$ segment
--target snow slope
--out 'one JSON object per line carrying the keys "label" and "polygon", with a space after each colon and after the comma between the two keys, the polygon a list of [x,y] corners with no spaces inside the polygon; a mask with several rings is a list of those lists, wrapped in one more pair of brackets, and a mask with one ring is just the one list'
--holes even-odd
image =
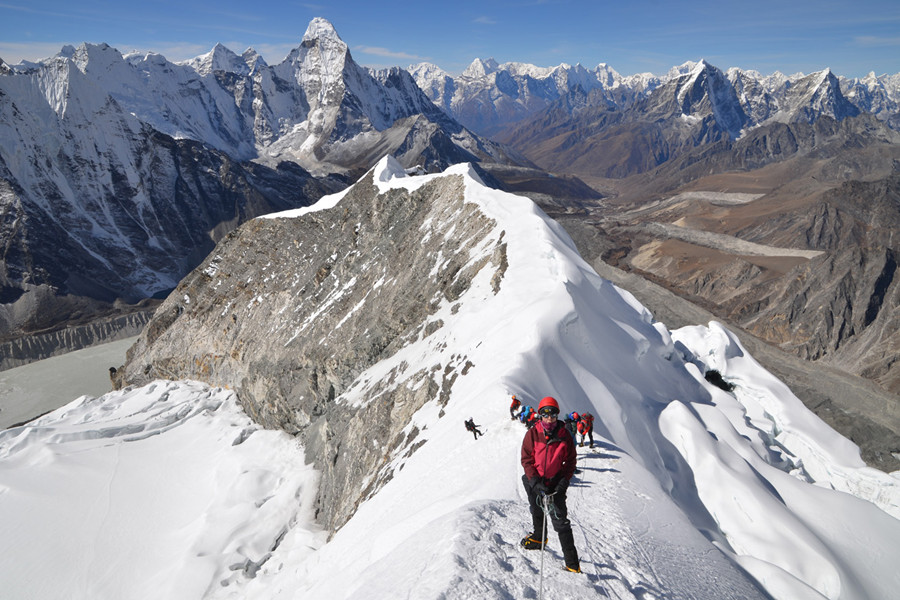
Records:
{"label": "snow slope", "polygon": [[[391,458],[392,479],[329,539],[311,523],[315,474],[305,467],[301,448],[284,434],[260,430],[238,411],[232,393],[188,382],[169,382],[78,400],[30,425],[0,433],[0,579],[21,598],[537,598],[579,598],[599,595],[614,598],[889,598],[900,590],[900,489],[896,478],[864,466],[855,446],[828,428],[746,353],[734,336],[717,324],[669,332],[629,295],[593,273],[564,232],[528,200],[486,188],[464,164],[447,171],[466,179],[466,198],[495,220],[506,244],[509,264],[497,294],[487,277],[478,276],[464,296],[435,315],[445,326],[364,372],[336,402],[367,402],[366,386],[406,361],[409,374],[462,355],[473,363],[455,383],[446,407],[435,398],[416,413],[409,425],[425,443],[413,453]],[[563,573],[558,545],[552,533],[541,580],[541,554],[517,547],[529,524],[518,457],[524,427],[508,417],[508,399],[513,392],[532,404],[548,393],[560,399],[563,410],[595,413],[595,448],[579,448],[580,471],[570,489],[570,508],[584,575]],[[410,178],[389,158],[376,167],[377,186],[416,188],[435,175]],[[737,388],[728,393],[705,382],[706,369],[715,367]],[[474,441],[462,424],[472,416],[486,436]],[[318,208],[337,205],[343,196],[323,199]],[[155,581],[180,581],[158,590]],[[300,211],[274,218],[304,218]],[[60,573],[58,586],[44,574]]]}

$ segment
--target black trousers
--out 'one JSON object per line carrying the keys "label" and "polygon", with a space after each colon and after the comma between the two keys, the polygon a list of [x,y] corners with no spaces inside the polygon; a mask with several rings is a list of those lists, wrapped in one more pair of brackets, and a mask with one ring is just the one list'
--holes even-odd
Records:
{"label": "black trousers", "polygon": [[592,447],[594,442],[593,439],[592,431],[593,431],[592,427],[588,431],[583,434],[581,434],[581,444],[583,445],[584,442],[586,438],[589,438],[590,442],[590,444]]}
{"label": "black trousers", "polygon": [[545,520],[540,496],[534,491],[527,478],[524,474],[522,478],[528,499],[533,523],[533,531],[536,536],[541,536],[541,539],[547,539],[546,521],[550,522],[558,535],[566,565],[574,568],[579,565],[579,558],[575,546],[571,523],[567,517],[566,494],[566,489],[561,490],[550,496],[551,504],[549,514]]}

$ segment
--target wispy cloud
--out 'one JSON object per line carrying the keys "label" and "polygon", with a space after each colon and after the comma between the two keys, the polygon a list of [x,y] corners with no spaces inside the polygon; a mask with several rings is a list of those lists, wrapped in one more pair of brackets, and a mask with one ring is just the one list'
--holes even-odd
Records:
{"label": "wispy cloud", "polygon": [[856,44],[868,47],[887,47],[900,46],[900,37],[889,37],[867,36],[857,36],[854,40]]}
{"label": "wispy cloud", "polygon": [[71,44],[73,42],[45,43],[22,43],[0,42],[0,57],[7,63],[12,65],[17,64],[23,61],[36,62],[56,55],[64,45]]}
{"label": "wispy cloud", "polygon": [[365,54],[404,60],[424,60],[424,57],[419,56],[403,52],[392,51],[383,47],[367,46],[355,46],[352,50]]}
{"label": "wispy cloud", "polygon": [[71,14],[41,9],[37,9],[33,7],[21,5],[4,3],[0,3],[0,9],[7,10],[29,13],[47,16],[62,17],[67,17],[72,16]]}
{"label": "wispy cloud", "polygon": [[474,22],[479,24],[486,25],[493,25],[498,24],[496,20],[490,17],[485,16],[481,16],[474,19]]}

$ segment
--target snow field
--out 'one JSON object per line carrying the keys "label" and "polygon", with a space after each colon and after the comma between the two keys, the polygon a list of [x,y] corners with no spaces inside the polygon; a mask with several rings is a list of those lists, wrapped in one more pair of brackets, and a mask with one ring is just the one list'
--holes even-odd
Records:
{"label": "snow field", "polygon": [[84,397],[28,425],[0,433],[0,509],[0,547],[5,558],[0,566],[5,598],[200,598],[211,583],[245,575],[265,559],[278,538],[291,526],[313,543],[319,536],[314,527],[297,524],[306,519],[301,505],[308,505],[315,492],[316,474],[304,464],[302,452],[286,434],[261,430],[240,411],[231,392],[194,383],[158,383],[143,388],[110,393],[99,398]]}

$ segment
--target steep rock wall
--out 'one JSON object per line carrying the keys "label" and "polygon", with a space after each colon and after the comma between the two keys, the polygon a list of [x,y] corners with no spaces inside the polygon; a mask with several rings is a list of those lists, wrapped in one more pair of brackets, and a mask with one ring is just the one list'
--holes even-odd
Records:
{"label": "steep rock wall", "polygon": [[259,423],[299,435],[310,460],[321,473],[317,518],[333,532],[348,520],[360,503],[392,477],[384,468],[391,457],[416,450],[417,429],[409,424],[411,415],[429,400],[446,398],[453,383],[469,366],[466,356],[442,356],[437,348],[432,369],[414,374],[406,373],[407,364],[400,359],[386,373],[362,375],[373,365],[390,357],[412,341],[425,339],[444,325],[430,316],[445,303],[455,304],[479,272],[486,268],[496,289],[503,277],[505,247],[494,223],[463,198],[463,179],[457,175],[438,178],[411,193],[398,189],[379,195],[371,174],[352,188],[336,207],[311,213],[301,218],[254,219],[228,236],[198,268],[185,278],[158,311],[130,352],[121,374],[123,384],[141,384],[156,378],[190,378],[236,389],[246,411]]}

